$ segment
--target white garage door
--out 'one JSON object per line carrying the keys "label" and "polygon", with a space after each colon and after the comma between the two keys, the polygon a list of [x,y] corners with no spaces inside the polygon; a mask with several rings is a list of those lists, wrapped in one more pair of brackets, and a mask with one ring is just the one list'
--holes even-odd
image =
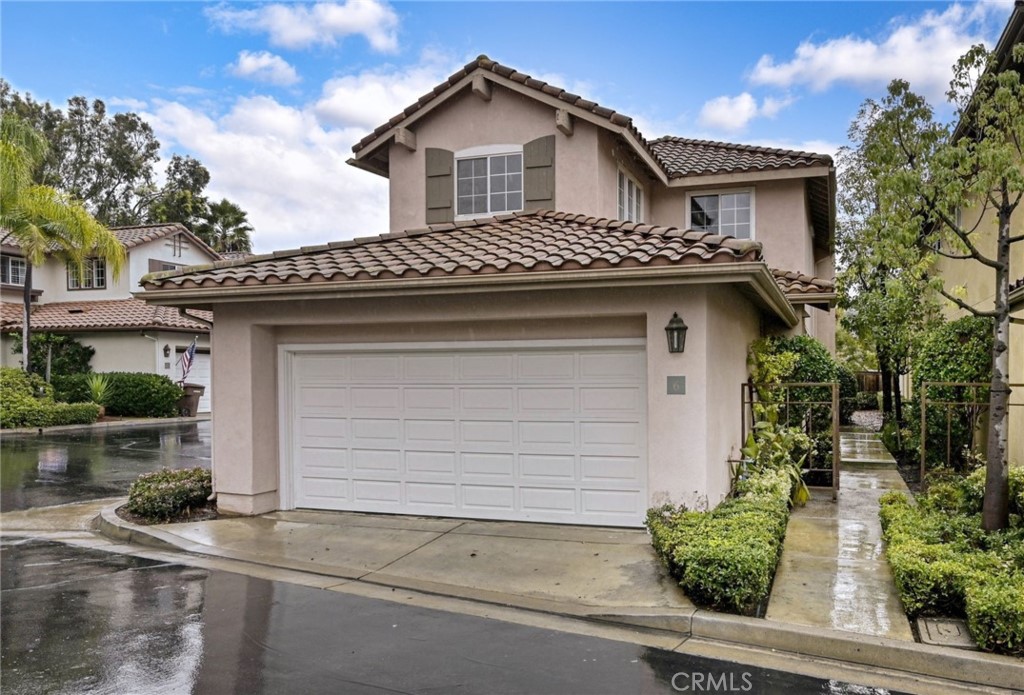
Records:
{"label": "white garage door", "polygon": [[[212,386],[211,381],[211,356],[209,352],[201,352],[197,351],[194,357],[193,363],[186,382],[202,385],[206,387],[204,394],[200,399],[197,413],[209,413],[211,409]],[[179,360],[184,350],[179,348],[177,355]],[[176,364],[179,373],[177,378],[180,378],[180,365]]]}
{"label": "white garage door", "polygon": [[640,526],[646,506],[646,371],[644,347],[638,345],[584,345],[570,349],[546,346],[463,350],[420,348],[401,351],[312,351],[303,345],[284,348],[282,374],[286,417],[282,418],[284,504],[291,507],[607,525]]}

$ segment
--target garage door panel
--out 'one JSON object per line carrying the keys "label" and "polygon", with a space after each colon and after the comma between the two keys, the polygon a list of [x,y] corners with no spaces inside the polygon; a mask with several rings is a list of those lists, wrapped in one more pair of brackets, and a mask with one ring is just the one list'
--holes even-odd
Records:
{"label": "garage door panel", "polygon": [[515,458],[514,454],[477,452],[469,452],[461,454],[462,464],[461,473],[468,478],[476,477],[502,477],[511,478],[515,471]]}
{"label": "garage door panel", "polygon": [[292,501],[298,506],[327,509],[638,526],[642,523],[646,493],[645,360],[642,348],[586,348],[575,349],[451,350],[318,356],[294,355],[290,424]]}

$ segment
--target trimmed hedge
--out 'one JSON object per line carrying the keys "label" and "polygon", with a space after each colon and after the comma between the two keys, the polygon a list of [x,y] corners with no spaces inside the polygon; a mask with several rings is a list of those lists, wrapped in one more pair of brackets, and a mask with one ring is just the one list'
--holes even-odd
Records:
{"label": "trimmed hedge", "polygon": [[784,471],[768,470],[737,483],[737,496],[724,501],[711,512],[698,512],[667,506],[649,510],[646,523],[656,552],[690,598],[698,604],[719,610],[750,615],[767,598],[780,554],[789,515],[789,502],[793,484]]}
{"label": "trimmed hedge", "polygon": [[1011,528],[989,533],[982,530],[980,516],[985,471],[979,470],[965,478],[952,479],[933,484],[916,506],[902,493],[890,492],[882,496],[880,514],[887,555],[905,611],[911,618],[924,614],[966,617],[973,639],[986,651],[1020,655],[1024,653],[1024,468],[1013,468],[1010,473],[1011,489]]}
{"label": "trimmed hedge", "polygon": [[200,468],[174,470],[166,469],[142,475],[130,486],[128,502],[125,507],[128,511],[152,521],[165,521],[207,505],[207,500],[212,493],[212,479],[210,471]]}
{"label": "trimmed hedge", "polygon": [[30,427],[43,427],[76,424],[91,424],[99,418],[99,407],[93,404],[79,404],[57,403],[52,400],[53,389],[43,381],[41,377],[13,368],[1,368],[0,373],[0,427],[5,428]]}
{"label": "trimmed hedge", "polygon": [[[183,390],[165,376],[147,373],[104,372],[109,381],[106,399],[107,403],[106,410],[109,415],[132,417],[173,417],[177,415],[177,402],[183,394]],[[51,379],[58,397],[71,402],[88,402],[91,398],[88,380],[89,375],[80,374],[58,377]]]}

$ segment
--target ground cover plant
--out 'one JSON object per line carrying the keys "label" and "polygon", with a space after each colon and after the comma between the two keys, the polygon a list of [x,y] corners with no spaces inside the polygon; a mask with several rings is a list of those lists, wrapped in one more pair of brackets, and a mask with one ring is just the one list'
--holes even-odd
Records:
{"label": "ground cover plant", "polygon": [[129,498],[124,510],[135,517],[131,520],[152,523],[188,520],[198,513],[205,514],[208,510],[208,499],[212,493],[212,479],[210,471],[198,467],[189,469],[165,469],[141,475],[130,487]]}
{"label": "ground cover plant", "polygon": [[880,514],[887,555],[904,608],[909,616],[930,615],[965,617],[974,640],[985,651],[1024,656],[1024,468],[1017,467],[1010,470],[1010,527],[989,533],[983,530],[981,520],[986,472],[983,467],[966,476],[952,475],[931,484],[927,492],[919,496],[916,504],[903,493],[891,492],[882,496]]}
{"label": "ground cover plant", "polygon": [[95,422],[99,416],[99,407],[91,403],[77,403],[73,404],[56,402],[53,396],[53,390],[39,375],[31,374],[15,368],[0,368],[0,427],[5,428],[32,427],[42,427],[77,424],[87,424]]}

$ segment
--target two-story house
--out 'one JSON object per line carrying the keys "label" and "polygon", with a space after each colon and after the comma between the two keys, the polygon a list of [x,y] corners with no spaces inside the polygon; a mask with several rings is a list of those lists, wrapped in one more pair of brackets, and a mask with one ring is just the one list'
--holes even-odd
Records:
{"label": "two-story house", "polygon": [[[1011,465],[1024,465],[1024,242],[1011,245],[1010,258],[1011,285],[1009,298],[1011,314],[1009,349],[1010,365],[1009,382],[1018,386],[1011,387],[1008,434],[1008,459]],[[965,302],[982,311],[990,311],[994,306],[995,282],[993,269],[977,261],[938,257],[935,269],[949,292],[955,293],[957,288],[963,288]],[[965,227],[973,230],[972,240],[981,252],[995,259],[998,223],[991,207],[983,200],[958,212]],[[1024,65],[1013,60],[1013,46],[1024,43],[1024,1],[1017,0],[1007,24],[994,50],[998,70],[1014,70],[1024,75]],[[1011,237],[1024,236],[1024,210],[1018,208],[1011,219]],[[945,303],[946,318],[957,318],[967,313],[951,303]],[[962,124],[958,124],[954,137],[969,137]]]}
{"label": "two-story house", "polygon": [[[210,410],[210,315],[205,312],[180,312],[176,309],[151,305],[133,297],[132,292],[144,275],[219,260],[220,256],[181,224],[158,224],[111,229],[127,251],[127,263],[116,279],[101,258],[88,259],[82,274],[67,267],[57,257],[48,257],[44,264],[33,269],[31,331],[73,335],[82,343],[96,349],[90,365],[95,372],[125,371],[163,374],[177,382],[181,375],[177,360],[196,337],[198,350],[187,381],[208,386],[198,408],[202,412]],[[12,337],[22,330],[25,263],[21,250],[11,236],[1,236],[0,245],[0,365],[21,367],[22,355],[12,351]]]}
{"label": "two-story house", "polygon": [[140,297],[154,304],[214,311],[214,379],[218,425],[212,445],[219,508],[248,515],[276,509],[308,508],[629,526],[640,525],[647,507],[669,501],[714,505],[726,494],[741,435],[741,391],[749,343],[767,332],[809,331],[832,346],[834,170],[829,156],[669,137],[648,141],[623,115],[480,56],[355,145],[351,164],[389,179],[391,233],[145,277]]}

